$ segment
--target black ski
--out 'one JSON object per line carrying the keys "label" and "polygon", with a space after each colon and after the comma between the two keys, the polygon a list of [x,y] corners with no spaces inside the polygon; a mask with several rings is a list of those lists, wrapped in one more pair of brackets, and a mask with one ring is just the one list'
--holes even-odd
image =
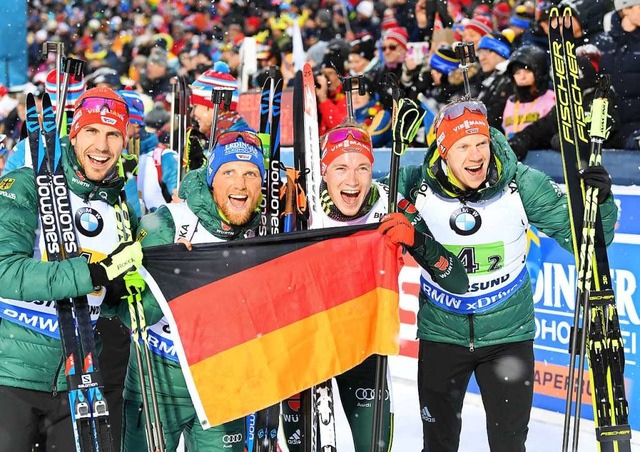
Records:
{"label": "black ski", "polygon": [[[628,424],[628,408],[623,386],[624,356],[603,230],[597,203],[597,191],[589,187],[585,191],[578,174],[580,167],[579,142],[588,143],[588,139],[581,91],[577,84],[579,73],[575,50],[570,8],[566,8],[561,15],[558,8],[551,10],[549,38],[561,150],[570,213],[573,247],[578,270],[577,291],[570,349],[569,380],[566,403],[562,451],[568,451],[574,391],[578,393],[576,402],[572,442],[574,451],[578,450],[581,392],[585,356],[588,352],[589,370],[593,384],[593,401],[597,440],[601,451],[630,451],[630,428]],[[595,100],[592,110],[598,119],[592,118],[592,156],[589,163],[591,167],[600,164],[600,148],[606,136],[606,103],[604,112],[600,109],[602,101]],[[578,230],[582,239],[578,243]],[[576,358],[578,364],[576,377]]]}
{"label": "black ski", "polygon": [[[83,296],[68,300],[58,300],[56,304],[62,348],[65,359],[65,373],[67,380],[73,425],[77,451],[82,452],[92,451],[103,452],[112,451],[112,441],[109,427],[107,403],[103,396],[102,384],[97,360],[94,337],[87,298]],[[45,138],[44,146],[41,139],[37,108],[33,96],[29,95],[27,99],[27,125],[38,194],[38,204],[48,260],[60,260],[79,256],[78,245],[67,187],[61,164],[61,152],[55,117],[48,94],[45,94],[43,100],[43,127]]]}

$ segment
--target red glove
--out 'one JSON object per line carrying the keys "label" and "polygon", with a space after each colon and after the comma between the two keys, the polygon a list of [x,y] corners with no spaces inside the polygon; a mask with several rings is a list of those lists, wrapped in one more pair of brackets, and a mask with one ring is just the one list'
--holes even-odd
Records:
{"label": "red glove", "polygon": [[412,247],[415,242],[415,228],[405,216],[401,213],[391,213],[384,216],[378,229],[381,234],[386,236],[395,244],[402,244],[408,247]]}

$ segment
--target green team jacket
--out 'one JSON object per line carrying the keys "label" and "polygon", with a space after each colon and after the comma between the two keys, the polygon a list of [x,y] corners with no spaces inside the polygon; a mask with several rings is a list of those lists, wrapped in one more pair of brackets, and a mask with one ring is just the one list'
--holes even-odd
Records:
{"label": "green team jacket", "polygon": [[[0,183],[0,187],[10,186],[0,190],[0,271],[0,296],[24,301],[43,300],[54,300],[85,295],[94,291],[86,258],[78,257],[56,262],[46,262],[33,259],[38,221],[37,197],[34,174],[32,168],[24,167],[8,173]],[[0,319],[0,385],[43,391],[59,391],[67,389],[62,365],[63,359],[60,341],[38,333],[4,319]],[[107,202],[113,206],[125,182],[119,177],[104,185],[97,185],[86,180],[80,185],[77,174],[83,175],[72,146],[66,137],[61,140],[62,154],[62,164],[69,189],[79,196],[88,198],[90,202]],[[109,310],[103,302],[102,310]]]}
{"label": "green team jacket", "polygon": [[[231,231],[228,227],[222,228],[223,219],[206,182],[206,168],[201,168],[187,173],[180,186],[179,197],[185,201],[191,210],[199,219],[199,225],[215,236],[225,241],[240,239],[259,225],[260,216],[257,211],[247,224],[241,227],[230,225]],[[161,403],[180,405],[193,405],[179,364],[151,352],[154,369],[157,393]],[[176,228],[173,218],[168,208],[163,206],[154,212],[143,217],[138,228],[138,234],[143,248],[174,243]],[[138,367],[135,358],[135,351],[132,347],[125,384],[125,399],[141,402]],[[154,325],[164,316],[150,290],[146,289],[143,293],[143,301],[147,325]],[[131,325],[127,306],[124,302],[118,309],[118,315],[126,325]]]}
{"label": "green team jacket", "polygon": [[[535,330],[533,304],[533,294],[529,277],[526,282],[508,301],[490,310],[472,315],[457,314],[443,309],[426,300],[423,294],[419,295],[418,335],[420,339],[459,345],[472,348],[534,339]],[[491,128],[491,149],[499,169],[489,186],[479,189],[477,201],[488,200],[500,193],[508,183],[514,180],[530,224],[556,241],[565,249],[572,253],[572,243],[566,193],[561,193],[556,184],[544,173],[518,162],[502,133]],[[398,191],[415,204],[418,189],[425,182],[437,195],[447,198],[456,198],[454,191],[443,184],[438,176],[441,171],[441,161],[435,146],[428,148],[423,165],[405,167],[400,170]],[[607,245],[613,240],[617,211],[612,195],[599,207]]]}

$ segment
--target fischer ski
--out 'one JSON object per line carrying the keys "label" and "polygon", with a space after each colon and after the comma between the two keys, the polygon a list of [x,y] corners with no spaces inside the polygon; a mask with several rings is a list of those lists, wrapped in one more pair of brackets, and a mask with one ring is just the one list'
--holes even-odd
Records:
{"label": "fischer ski", "polygon": [[[86,296],[55,301],[62,348],[77,452],[111,452],[113,448],[108,416],[109,412],[104,396],[88,302]],[[27,98],[27,127],[38,196],[38,207],[48,261],[56,261],[80,256],[67,185],[61,162],[61,149],[56,124],[56,119],[48,93],[43,96],[43,118],[44,144],[42,138],[34,97],[30,93]]]}
{"label": "fischer ski", "polygon": [[[578,174],[580,167],[579,142],[588,143],[586,124],[581,91],[577,84],[580,75],[576,57],[570,8],[565,8],[561,14],[557,8],[552,8],[550,15],[549,41],[552,64],[552,72],[558,112],[558,124],[564,173],[567,190],[574,253],[578,271],[576,299],[570,349],[569,380],[566,400],[562,452],[568,451],[574,392],[576,396],[572,441],[572,451],[578,451],[584,359],[588,359],[594,418],[599,449],[603,452],[629,452],[631,432],[628,422],[628,408],[624,388],[624,354],[604,237],[597,199],[598,189],[583,187]],[[607,84],[601,80],[591,111],[591,154],[589,166],[600,166],[602,144],[608,135],[607,120]],[[581,231],[581,239],[578,243],[578,231]],[[576,359],[578,363],[576,377]]]}

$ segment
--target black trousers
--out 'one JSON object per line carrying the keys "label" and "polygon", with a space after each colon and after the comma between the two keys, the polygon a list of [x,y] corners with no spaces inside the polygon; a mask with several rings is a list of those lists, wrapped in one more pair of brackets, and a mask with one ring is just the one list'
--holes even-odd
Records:
{"label": "black trousers", "polygon": [[5,386],[0,386],[0,452],[31,452],[33,443],[46,434],[46,452],[75,451],[75,445],[67,392],[63,392],[54,397],[49,392],[35,391]]}
{"label": "black trousers", "polygon": [[533,341],[525,341],[478,348],[471,352],[467,347],[421,340],[419,351],[418,384],[421,415],[423,427],[423,452],[457,452],[459,445],[459,440],[462,423],[461,415],[464,397],[470,378],[473,372],[479,387],[487,419],[487,433],[491,452],[519,452],[525,450],[533,393],[534,364]]}

